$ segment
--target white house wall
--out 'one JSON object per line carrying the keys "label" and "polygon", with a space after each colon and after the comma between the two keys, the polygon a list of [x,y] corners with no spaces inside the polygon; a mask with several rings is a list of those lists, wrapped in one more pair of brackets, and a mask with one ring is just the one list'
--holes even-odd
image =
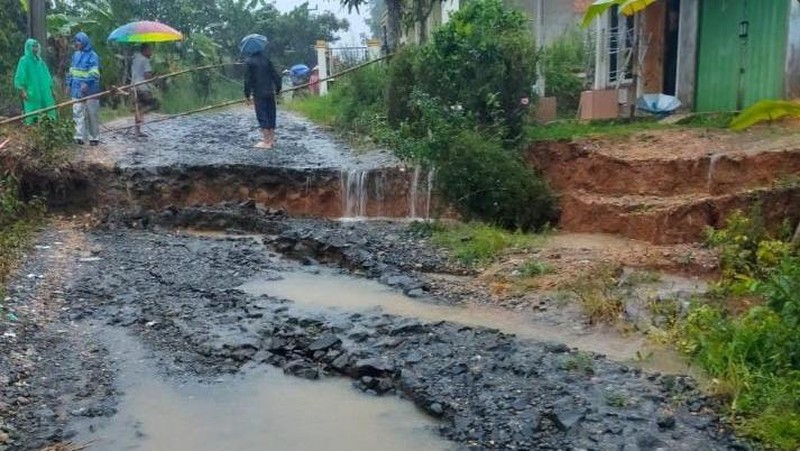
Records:
{"label": "white house wall", "polygon": [[443,0],[441,4],[441,12],[442,24],[447,23],[452,15],[459,10],[460,4],[460,0]]}
{"label": "white house wall", "polygon": [[800,2],[795,0],[791,0],[789,30],[787,50],[786,77],[786,92],[789,98],[800,99]]}
{"label": "white house wall", "polygon": [[694,103],[697,67],[699,18],[700,10],[700,0],[681,0],[680,5],[680,13],[678,47],[677,77],[676,86],[677,96],[685,107],[692,108]]}
{"label": "white house wall", "polygon": [[508,7],[523,12],[528,18],[529,27],[534,36],[539,40],[541,45],[548,46],[568,32],[576,30],[583,14],[577,12],[573,1],[563,0],[505,0],[504,4]]}

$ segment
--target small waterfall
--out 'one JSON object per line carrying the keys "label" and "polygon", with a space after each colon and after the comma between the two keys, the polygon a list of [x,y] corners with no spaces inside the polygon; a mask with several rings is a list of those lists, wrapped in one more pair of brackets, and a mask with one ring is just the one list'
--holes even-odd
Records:
{"label": "small waterfall", "polygon": [[373,177],[374,191],[375,200],[377,204],[377,214],[380,218],[384,213],[385,195],[386,173],[385,171],[380,171],[377,178]]}
{"label": "small waterfall", "polygon": [[419,182],[420,174],[421,170],[419,166],[415,166],[412,176],[410,189],[409,196],[409,218],[417,218],[417,205]]}
{"label": "small waterfall", "polygon": [[427,176],[426,197],[426,204],[425,219],[430,219],[432,195],[433,188],[435,177],[435,168],[431,168],[428,172]]}
{"label": "small waterfall", "polygon": [[713,189],[713,179],[714,175],[715,167],[718,161],[723,155],[721,154],[712,154],[709,159],[709,165],[707,177],[707,190],[710,195]]}
{"label": "small waterfall", "polygon": [[353,218],[361,218],[366,216],[367,197],[368,197],[366,186],[368,171],[361,169],[352,169],[342,173],[341,178],[342,208],[343,213],[342,217]]}

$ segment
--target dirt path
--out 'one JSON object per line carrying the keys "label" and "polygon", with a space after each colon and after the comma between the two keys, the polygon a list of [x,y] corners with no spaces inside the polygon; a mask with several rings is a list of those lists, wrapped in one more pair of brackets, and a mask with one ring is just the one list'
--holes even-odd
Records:
{"label": "dirt path", "polygon": [[[208,177],[239,165],[283,170],[333,162],[341,173],[368,160],[318,143],[335,141],[286,116],[285,153],[261,154],[233,145],[253,133],[244,112],[236,110],[159,126],[147,143],[118,138],[117,152],[106,155],[125,180],[133,208],[106,205],[90,227],[79,218],[55,221],[39,237],[38,244],[10,284],[5,307],[15,314],[0,321],[0,450],[37,450],[56,443],[89,444],[90,449],[264,449],[268,435],[281,450],[331,449],[341,450],[414,449],[728,449],[736,443],[713,413],[714,403],[700,392],[693,378],[642,371],[633,365],[575,348],[574,337],[586,337],[584,348],[591,349],[592,331],[581,326],[577,334],[548,335],[528,312],[495,303],[475,273],[451,262],[445,254],[398,222],[353,222],[289,218],[285,213],[238,200],[214,207],[137,205],[151,196],[136,177],[152,174],[151,183],[182,183],[181,165],[191,164]],[[588,243],[571,250],[557,242],[544,252],[574,253],[566,262],[577,262]],[[565,327],[568,316],[559,316],[557,303],[548,306],[555,329]],[[187,228],[210,230],[209,236],[182,232]],[[188,438],[191,430],[213,431]]]}

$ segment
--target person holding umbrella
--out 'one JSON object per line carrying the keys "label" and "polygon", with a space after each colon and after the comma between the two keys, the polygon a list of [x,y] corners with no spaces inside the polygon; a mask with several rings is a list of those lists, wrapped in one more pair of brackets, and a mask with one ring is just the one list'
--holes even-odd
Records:
{"label": "person holding umbrella", "polygon": [[173,28],[163,23],[151,21],[136,21],[121,26],[111,32],[108,37],[108,42],[138,45],[131,63],[131,81],[136,85],[132,91],[135,114],[135,132],[137,137],[146,137],[141,128],[144,112],[159,109],[159,102],[154,96],[152,91],[153,87],[148,83],[143,83],[152,78],[153,74],[150,59],[152,55],[151,43],[158,43],[178,41],[183,39],[182,34]]}
{"label": "person holding umbrella", "polygon": [[[56,105],[53,93],[53,80],[48,68],[41,56],[39,43],[34,39],[29,39],[25,42],[24,53],[18,63],[14,79],[14,86],[19,92],[24,104],[24,113],[28,113]],[[29,117],[24,121],[28,126],[38,122],[39,117]],[[51,110],[46,114],[52,119],[56,119],[56,110]]]}
{"label": "person holding umbrella", "polygon": [[[87,34],[83,32],[78,32],[75,37],[75,51],[71,61],[71,65],[66,77],[66,85],[73,100],[79,100],[100,92],[100,58],[94,50]],[[75,143],[82,144],[88,139],[90,145],[95,146],[99,144],[99,99],[95,98],[73,104],[73,117],[75,121]]]}
{"label": "person holding umbrella", "polygon": [[272,149],[275,143],[276,113],[276,95],[282,90],[282,78],[268,57],[266,50],[267,38],[261,35],[251,34],[242,39],[240,46],[241,52],[245,57],[246,71],[244,85],[244,96],[248,103],[253,102],[257,120],[264,138],[256,144],[255,148],[266,149]]}
{"label": "person holding umbrella", "polygon": [[[150,111],[158,109],[159,103],[153,94],[152,89],[149,83],[135,85],[133,94],[135,105],[135,132],[137,137],[144,138],[148,136],[140,129],[144,119],[144,113]],[[140,45],[136,52],[134,53],[131,66],[131,80],[133,84],[141,83],[153,77],[152,68],[150,61],[152,54],[152,49],[149,44],[145,43]]]}

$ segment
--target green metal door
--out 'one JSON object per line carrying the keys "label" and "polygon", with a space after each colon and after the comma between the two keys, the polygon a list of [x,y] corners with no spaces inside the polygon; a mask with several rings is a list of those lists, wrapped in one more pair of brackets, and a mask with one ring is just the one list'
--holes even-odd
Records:
{"label": "green metal door", "polygon": [[696,95],[696,110],[701,111],[729,111],[744,108],[761,99],[782,97],[790,4],[788,0],[701,0]]}
{"label": "green metal door", "polygon": [[783,97],[787,46],[790,3],[785,0],[746,0],[745,17],[748,29],[748,38],[744,39],[743,57],[744,61],[744,71],[742,75],[742,81],[743,101],[739,108],[745,108],[763,99],[778,99]]}

